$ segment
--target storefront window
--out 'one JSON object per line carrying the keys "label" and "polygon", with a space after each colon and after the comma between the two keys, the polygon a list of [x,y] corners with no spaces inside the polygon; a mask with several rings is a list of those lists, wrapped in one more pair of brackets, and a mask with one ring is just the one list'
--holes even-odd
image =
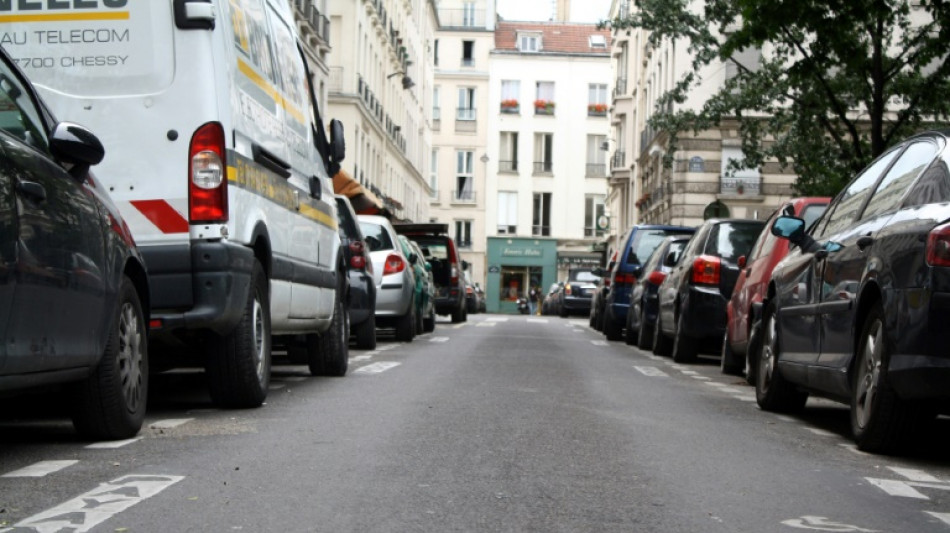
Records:
{"label": "storefront window", "polygon": [[531,286],[540,287],[542,279],[542,267],[503,267],[501,273],[500,301],[516,301],[519,296],[523,296],[527,297]]}

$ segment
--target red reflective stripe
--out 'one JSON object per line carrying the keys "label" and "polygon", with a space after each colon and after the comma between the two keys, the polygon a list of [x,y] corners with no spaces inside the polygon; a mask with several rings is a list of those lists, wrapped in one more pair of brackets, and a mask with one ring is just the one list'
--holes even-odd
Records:
{"label": "red reflective stripe", "polygon": [[189,225],[186,219],[163,200],[137,200],[130,203],[155,225],[158,229],[164,233],[184,233],[189,231]]}

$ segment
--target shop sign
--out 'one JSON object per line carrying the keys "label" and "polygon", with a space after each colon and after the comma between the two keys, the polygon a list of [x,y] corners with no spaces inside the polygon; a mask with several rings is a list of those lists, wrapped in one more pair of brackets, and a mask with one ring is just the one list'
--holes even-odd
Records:
{"label": "shop sign", "polygon": [[578,266],[593,267],[600,266],[602,260],[598,257],[576,256],[558,256],[558,266]]}
{"label": "shop sign", "polygon": [[543,249],[537,248],[521,248],[505,247],[502,251],[502,257],[522,257],[539,258],[543,256]]}

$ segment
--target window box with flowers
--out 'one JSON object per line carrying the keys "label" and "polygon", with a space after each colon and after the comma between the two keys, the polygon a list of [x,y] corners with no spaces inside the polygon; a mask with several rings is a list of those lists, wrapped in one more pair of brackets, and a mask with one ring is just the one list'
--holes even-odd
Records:
{"label": "window box with flowers", "polygon": [[593,103],[588,105],[588,116],[606,116],[608,107],[606,103]]}
{"label": "window box with flowers", "polygon": [[535,113],[537,115],[554,115],[555,105],[554,101],[548,101],[539,99],[534,101]]}
{"label": "window box with flowers", "polygon": [[520,105],[518,100],[514,99],[507,99],[501,101],[500,109],[501,113],[512,114],[516,114],[520,113]]}
{"label": "window box with flowers", "polygon": [[651,193],[644,193],[635,203],[636,207],[643,209],[649,206],[651,197]]}

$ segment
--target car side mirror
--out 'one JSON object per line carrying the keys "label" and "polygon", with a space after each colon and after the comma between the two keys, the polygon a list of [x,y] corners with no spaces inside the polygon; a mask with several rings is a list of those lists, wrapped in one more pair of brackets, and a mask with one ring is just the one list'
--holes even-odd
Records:
{"label": "car side mirror", "polygon": [[635,265],[632,270],[631,273],[635,278],[639,278],[641,275],[643,270],[642,265]]}
{"label": "car side mirror", "polygon": [[776,219],[771,228],[771,233],[776,236],[784,238],[797,245],[801,243],[804,235],[805,225],[804,220],[796,217],[786,216],[781,216]]}
{"label": "car side mirror", "polygon": [[419,259],[416,253],[410,253],[408,258],[410,263],[413,264],[417,264]]}
{"label": "car side mirror", "polygon": [[431,263],[427,262],[425,262],[425,269],[427,272],[431,272],[432,271],[432,267]]}
{"label": "car side mirror", "polygon": [[60,162],[88,167],[100,163],[104,157],[104,148],[100,140],[88,129],[75,123],[61,122],[55,126],[49,141],[50,152]]}
{"label": "car side mirror", "polygon": [[320,178],[315,176],[311,176],[309,182],[310,196],[317,200],[322,200],[322,182]]}
{"label": "car side mirror", "polygon": [[739,270],[745,268],[747,262],[747,258],[744,255],[739,257],[737,261],[738,266]]}
{"label": "car side mirror", "polygon": [[330,120],[330,155],[332,160],[337,163],[342,162],[345,158],[345,145],[344,128],[342,122],[336,119]]}
{"label": "car side mirror", "polygon": [[672,267],[676,265],[677,261],[677,254],[674,252],[669,252],[663,261],[663,265],[668,267]]}

